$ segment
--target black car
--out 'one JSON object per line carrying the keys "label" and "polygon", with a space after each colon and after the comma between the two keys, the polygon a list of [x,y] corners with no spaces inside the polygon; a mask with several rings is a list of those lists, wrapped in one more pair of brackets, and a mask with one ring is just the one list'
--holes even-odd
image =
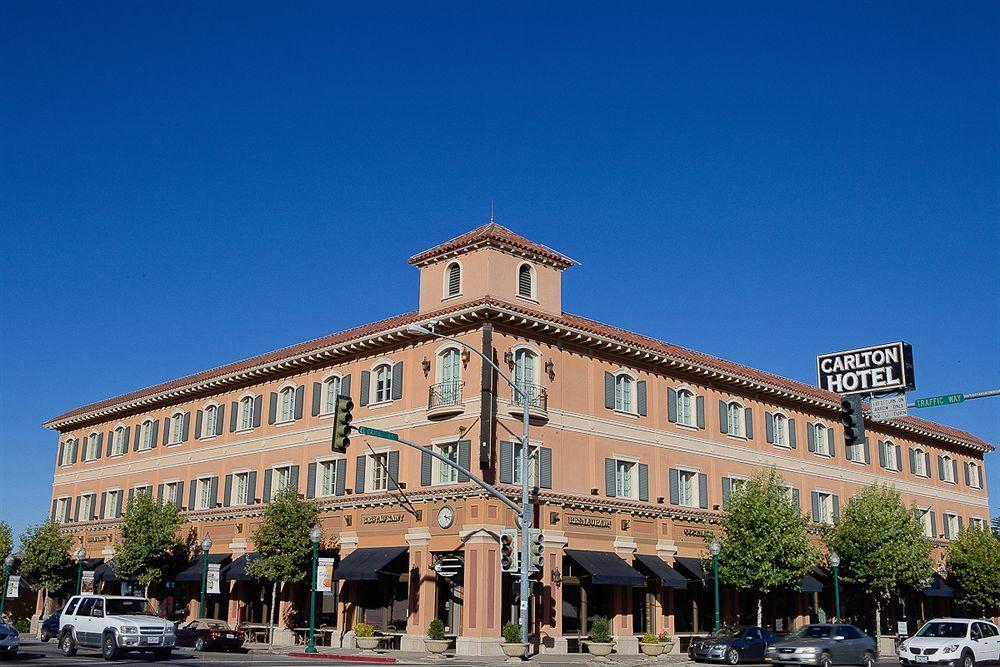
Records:
{"label": "black car", "polygon": [[60,627],[60,612],[56,612],[46,619],[41,626],[39,636],[40,641],[45,642],[59,635]]}
{"label": "black car", "polygon": [[780,639],[774,633],[759,626],[740,626],[724,628],[703,639],[693,640],[689,649],[689,658],[696,661],[724,662],[733,665],[743,662],[763,662],[767,647]]}
{"label": "black car", "polygon": [[197,619],[178,626],[176,630],[177,646],[191,646],[197,651],[217,650],[230,651],[242,649],[244,641],[240,633],[232,629],[225,620],[214,619]]}

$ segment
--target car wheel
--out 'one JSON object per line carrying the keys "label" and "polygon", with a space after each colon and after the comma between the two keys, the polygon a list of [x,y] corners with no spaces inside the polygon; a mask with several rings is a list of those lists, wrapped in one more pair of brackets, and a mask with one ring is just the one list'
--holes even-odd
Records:
{"label": "car wheel", "polygon": [[194,646],[194,650],[198,652],[202,652],[206,650],[204,639],[200,637],[195,640]]}
{"label": "car wheel", "polygon": [[40,633],[39,640],[44,643],[49,641],[51,637],[47,629],[43,628]]}
{"label": "car wheel", "polygon": [[733,665],[737,665],[740,660],[740,656],[739,651],[735,648],[730,648],[726,655],[726,660],[728,664]]}
{"label": "car wheel", "polygon": [[874,655],[867,651],[864,655],[862,662],[862,667],[875,667],[876,660]]}
{"label": "car wheel", "polygon": [[66,631],[63,635],[60,641],[60,647],[62,654],[66,657],[71,657],[76,655],[77,651],[77,646],[70,631]]}
{"label": "car wheel", "polygon": [[967,652],[963,655],[962,662],[962,667],[975,667],[975,662],[974,658],[972,654]]}
{"label": "car wheel", "polygon": [[103,635],[101,651],[102,657],[106,660],[115,660],[120,656],[121,652],[116,640],[114,633],[108,632]]}

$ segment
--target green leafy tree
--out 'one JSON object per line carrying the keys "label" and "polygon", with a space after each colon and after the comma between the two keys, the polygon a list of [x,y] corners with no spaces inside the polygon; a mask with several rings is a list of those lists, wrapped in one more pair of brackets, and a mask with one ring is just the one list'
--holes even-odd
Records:
{"label": "green leafy tree", "polygon": [[850,500],[828,538],[828,546],[841,557],[840,573],[844,580],[856,584],[871,595],[875,603],[876,620],[876,634],[881,633],[881,606],[903,588],[921,588],[926,579],[932,575],[931,542],[923,534],[922,527],[911,509],[904,506],[897,491],[891,487],[876,484],[865,488]]}
{"label": "green leafy tree", "polygon": [[5,521],[0,521],[0,562],[6,559],[6,557],[12,553],[13,549],[13,535],[9,524]]}
{"label": "green leafy tree", "polygon": [[66,592],[75,580],[74,565],[70,552],[73,546],[73,540],[69,535],[62,532],[57,524],[51,520],[35,526],[29,526],[20,537],[21,560],[20,565],[21,575],[41,585],[44,591],[43,608],[46,617],[50,612],[48,608],[52,596],[59,596]]}
{"label": "green leafy tree", "polygon": [[263,519],[252,537],[259,557],[250,564],[248,572],[252,579],[272,584],[271,609],[269,616],[269,633],[272,643],[275,606],[279,583],[303,581],[309,574],[312,551],[310,531],[318,523],[319,509],[316,503],[299,498],[296,488],[287,487],[279,492],[272,500],[265,512]]}
{"label": "green leafy tree", "polygon": [[147,596],[150,583],[163,581],[175,562],[174,550],[179,546],[178,531],[184,521],[174,504],[157,502],[148,493],[138,493],[127,505],[119,531],[120,539],[114,549],[115,573],[125,579],[135,578],[145,587]]}
{"label": "green leafy tree", "polygon": [[757,598],[757,624],[762,625],[763,597],[774,591],[792,588],[817,562],[819,554],[808,533],[808,521],[776,472],[772,469],[757,474],[730,494],[720,523],[722,530],[720,538],[722,549],[719,555],[719,576],[721,581],[742,591],[755,591]]}
{"label": "green leafy tree", "polygon": [[946,560],[949,579],[957,585],[956,601],[972,608],[978,614],[987,615],[989,611],[1000,605],[1000,539],[990,531],[974,528],[966,528],[947,547]]}

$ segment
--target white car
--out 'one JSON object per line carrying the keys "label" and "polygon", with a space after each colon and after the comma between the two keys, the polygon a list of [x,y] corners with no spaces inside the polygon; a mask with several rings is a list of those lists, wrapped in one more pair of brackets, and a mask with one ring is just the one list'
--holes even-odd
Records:
{"label": "white car", "polygon": [[158,617],[145,598],[135,597],[85,594],[71,597],[61,613],[59,639],[61,652],[68,657],[75,655],[79,647],[99,648],[105,660],[115,660],[125,652],[138,651],[151,651],[157,659],[168,659],[176,642],[174,625],[166,620]]}
{"label": "white car", "polygon": [[991,622],[984,620],[957,618],[941,618],[927,621],[913,637],[907,639],[900,645],[898,654],[901,666],[934,665],[952,667],[973,667],[977,664],[1000,660],[1000,630]]}

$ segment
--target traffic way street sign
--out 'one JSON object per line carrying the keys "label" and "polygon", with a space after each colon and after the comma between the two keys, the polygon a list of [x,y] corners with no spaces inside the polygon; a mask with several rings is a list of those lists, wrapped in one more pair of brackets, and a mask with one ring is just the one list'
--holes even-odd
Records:
{"label": "traffic way street sign", "polygon": [[873,419],[882,420],[904,417],[908,415],[908,413],[905,396],[901,395],[883,398],[872,399],[869,404],[870,410],[870,415]]}
{"label": "traffic way street sign", "polygon": [[398,434],[386,431],[360,426],[362,427],[356,427],[357,432],[363,435],[368,435],[385,439],[394,440],[399,440]]}
{"label": "traffic way street sign", "polygon": [[915,407],[920,408],[933,407],[961,403],[965,401],[965,396],[961,393],[946,395],[915,400]]}

